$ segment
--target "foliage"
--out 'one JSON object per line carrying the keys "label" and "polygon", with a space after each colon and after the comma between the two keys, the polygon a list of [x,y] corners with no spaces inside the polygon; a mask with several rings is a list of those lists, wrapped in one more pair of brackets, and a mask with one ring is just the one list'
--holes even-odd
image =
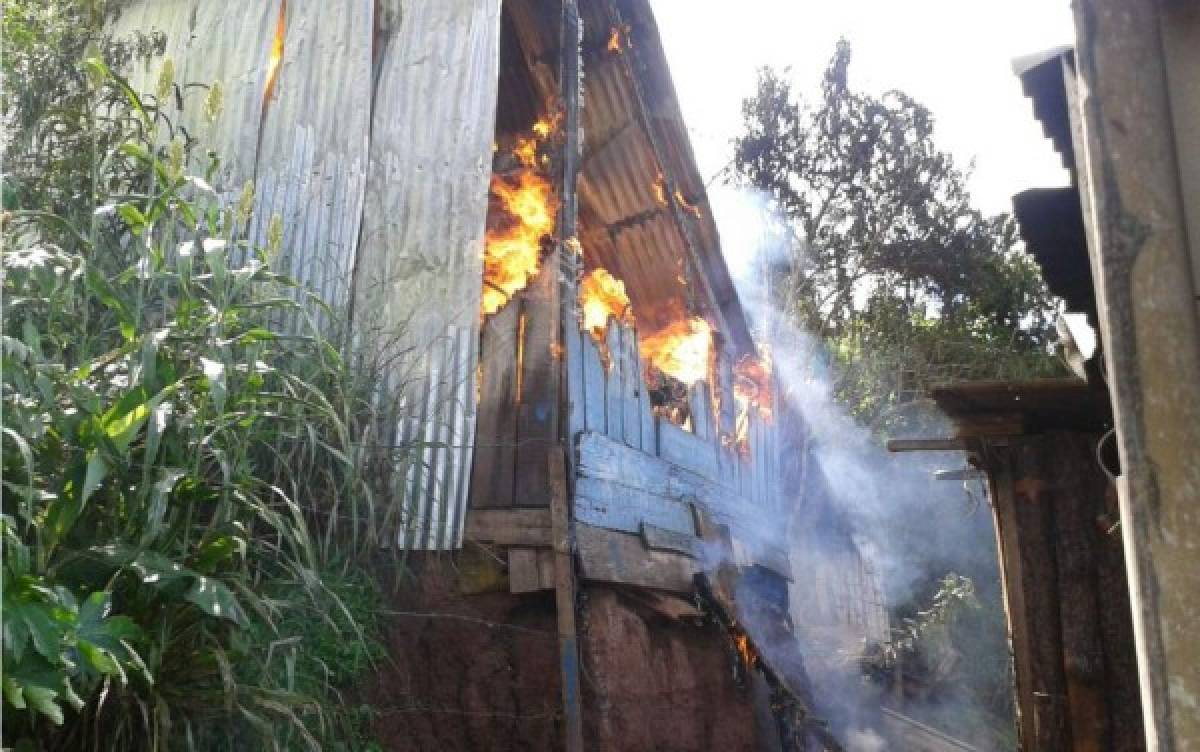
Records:
{"label": "foliage", "polygon": [[1053,373],[1057,365],[1049,355],[1050,316],[1055,309],[1034,262],[1018,250],[1014,221],[1006,215],[987,217],[971,206],[964,175],[933,141],[934,119],[926,108],[902,92],[892,91],[878,97],[852,90],[848,81],[850,47],[842,40],[825,73],[818,107],[807,109],[795,99],[789,83],[769,68],[761,72],[756,94],[743,104],[746,131],[736,142],[735,171],[739,180],[764,192],[780,220],[781,250],[771,267],[774,301],[792,323],[828,347],[841,375],[834,391],[863,421],[874,423],[897,407],[920,397],[934,383],[954,378],[1019,377]]}
{"label": "foliage", "polygon": [[[375,449],[356,441],[377,418],[381,396],[372,392],[382,355],[348,366],[333,335],[339,316],[273,267],[283,248],[280,218],[266,222],[265,244],[251,242],[253,186],[229,200],[209,186],[218,165],[177,124],[180,88],[168,59],[153,95],[139,96],[108,63],[155,52],[154,40],[122,45],[98,33],[103,3],[27,2],[6,6],[5,117],[10,124],[3,224],[3,479],[0,520],[2,536],[4,743],[54,749],[281,748],[362,748],[363,713],[337,691],[380,656],[371,581],[329,564],[377,550],[397,514],[387,504],[388,475],[379,467],[401,467],[408,447]],[[208,91],[207,117],[220,117],[219,87]],[[328,326],[316,328],[314,310]]]}

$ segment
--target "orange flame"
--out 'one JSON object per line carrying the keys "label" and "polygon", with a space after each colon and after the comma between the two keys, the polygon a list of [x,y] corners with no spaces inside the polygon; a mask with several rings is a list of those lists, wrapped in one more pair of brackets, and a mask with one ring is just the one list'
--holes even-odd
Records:
{"label": "orange flame", "polygon": [[512,150],[513,155],[521,165],[531,168],[536,167],[538,162],[538,147],[539,143],[537,139],[533,138],[518,137]]}
{"label": "orange flame", "polygon": [[557,130],[563,116],[562,111],[554,110],[552,113],[541,118],[535,122],[531,129],[537,138],[543,140],[547,139],[553,132]]}
{"label": "orange flame", "polygon": [[695,205],[689,202],[680,190],[677,188],[674,193],[675,198],[679,205],[688,213],[697,218],[701,218],[702,214],[701,210]]}
{"label": "orange flame", "polygon": [[657,331],[641,338],[639,348],[642,359],[659,370],[688,385],[706,378],[709,368],[712,343],[712,327],[704,318],[695,316],[676,321]]}
{"label": "orange flame", "polygon": [[666,184],[665,176],[659,172],[652,186],[654,193],[656,203],[661,207],[665,208],[668,204]]}
{"label": "orange flame", "polygon": [[604,269],[598,268],[588,273],[581,283],[579,295],[583,317],[583,325],[599,342],[604,337],[609,317],[615,317],[619,320],[627,320],[630,310],[630,301],[623,282]]}
{"label": "orange flame", "polygon": [[488,229],[484,257],[484,287],[482,292],[481,311],[485,316],[496,312],[517,292],[525,287],[538,270],[540,261],[541,238],[554,230],[557,201],[553,196],[551,185],[546,179],[529,169],[524,169],[512,176],[492,176],[491,193],[499,202],[510,219],[497,229]]}
{"label": "orange flame", "polygon": [[746,634],[735,630],[732,634],[732,638],[736,649],[745,666],[751,668],[757,663],[757,654],[750,642]]}
{"label": "orange flame", "polygon": [[622,51],[621,29],[615,26],[611,29],[606,48],[609,53],[620,54]]}

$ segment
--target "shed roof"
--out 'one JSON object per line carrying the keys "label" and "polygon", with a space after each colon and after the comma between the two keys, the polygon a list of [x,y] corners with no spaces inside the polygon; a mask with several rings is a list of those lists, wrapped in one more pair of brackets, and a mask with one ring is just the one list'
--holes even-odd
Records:
{"label": "shed roof", "polygon": [[1053,430],[1104,431],[1112,426],[1111,410],[1104,390],[1077,379],[1048,378],[1025,381],[975,381],[937,386],[932,389],[932,399],[958,425],[995,426],[994,419],[1012,416],[1020,427],[1016,433],[1030,434]]}

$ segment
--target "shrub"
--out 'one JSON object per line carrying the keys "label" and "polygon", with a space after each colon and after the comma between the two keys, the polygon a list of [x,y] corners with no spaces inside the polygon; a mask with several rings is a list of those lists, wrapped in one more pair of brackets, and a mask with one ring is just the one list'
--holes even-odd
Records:
{"label": "shrub", "polygon": [[[172,125],[167,106],[176,87],[168,60],[156,95],[140,96],[97,55],[77,70],[58,57],[68,79],[57,94],[31,110],[6,91],[6,114],[14,124],[3,223],[3,482],[0,500],[2,538],[4,743],[29,748],[81,749],[256,748],[351,748],[362,745],[363,711],[344,709],[336,689],[379,659],[373,580],[329,563],[377,547],[390,512],[377,506],[368,452],[353,440],[373,418],[372,374],[349,369],[330,327],[316,328],[311,313],[336,322],[339,315],[273,267],[282,245],[281,222],[273,217],[262,245],[250,241],[253,186],[228,199],[209,186],[219,163]],[[5,66],[31,66],[56,38],[64,49],[80,48],[79,37],[35,26]],[[219,116],[219,96],[209,97],[209,115]],[[17,3],[15,9],[36,15],[36,6]],[[88,42],[92,52],[115,49]]]}

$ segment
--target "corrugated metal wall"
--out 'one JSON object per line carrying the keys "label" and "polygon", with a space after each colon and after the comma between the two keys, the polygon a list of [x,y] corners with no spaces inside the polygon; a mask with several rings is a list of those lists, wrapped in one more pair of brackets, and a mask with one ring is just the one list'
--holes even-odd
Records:
{"label": "corrugated metal wall", "polygon": [[[407,502],[400,542],[412,548],[449,548],[461,543],[476,405],[474,383],[483,238],[495,110],[501,0],[315,0],[141,0],[128,5],[115,25],[115,33],[164,31],[180,83],[221,81],[225,111],[214,125],[203,120],[202,90],[190,89],[182,123],[225,161],[217,189],[229,195],[253,178],[257,187],[257,236],[261,239],[273,213],[282,216],[289,269],[336,307],[353,307],[361,345],[372,348],[386,342],[405,364],[386,386],[399,390],[401,410],[392,441],[423,443],[401,490]],[[283,52],[271,97],[264,101],[271,51],[281,10],[284,16]],[[131,72],[132,83],[142,91],[153,90],[159,63]]]}

